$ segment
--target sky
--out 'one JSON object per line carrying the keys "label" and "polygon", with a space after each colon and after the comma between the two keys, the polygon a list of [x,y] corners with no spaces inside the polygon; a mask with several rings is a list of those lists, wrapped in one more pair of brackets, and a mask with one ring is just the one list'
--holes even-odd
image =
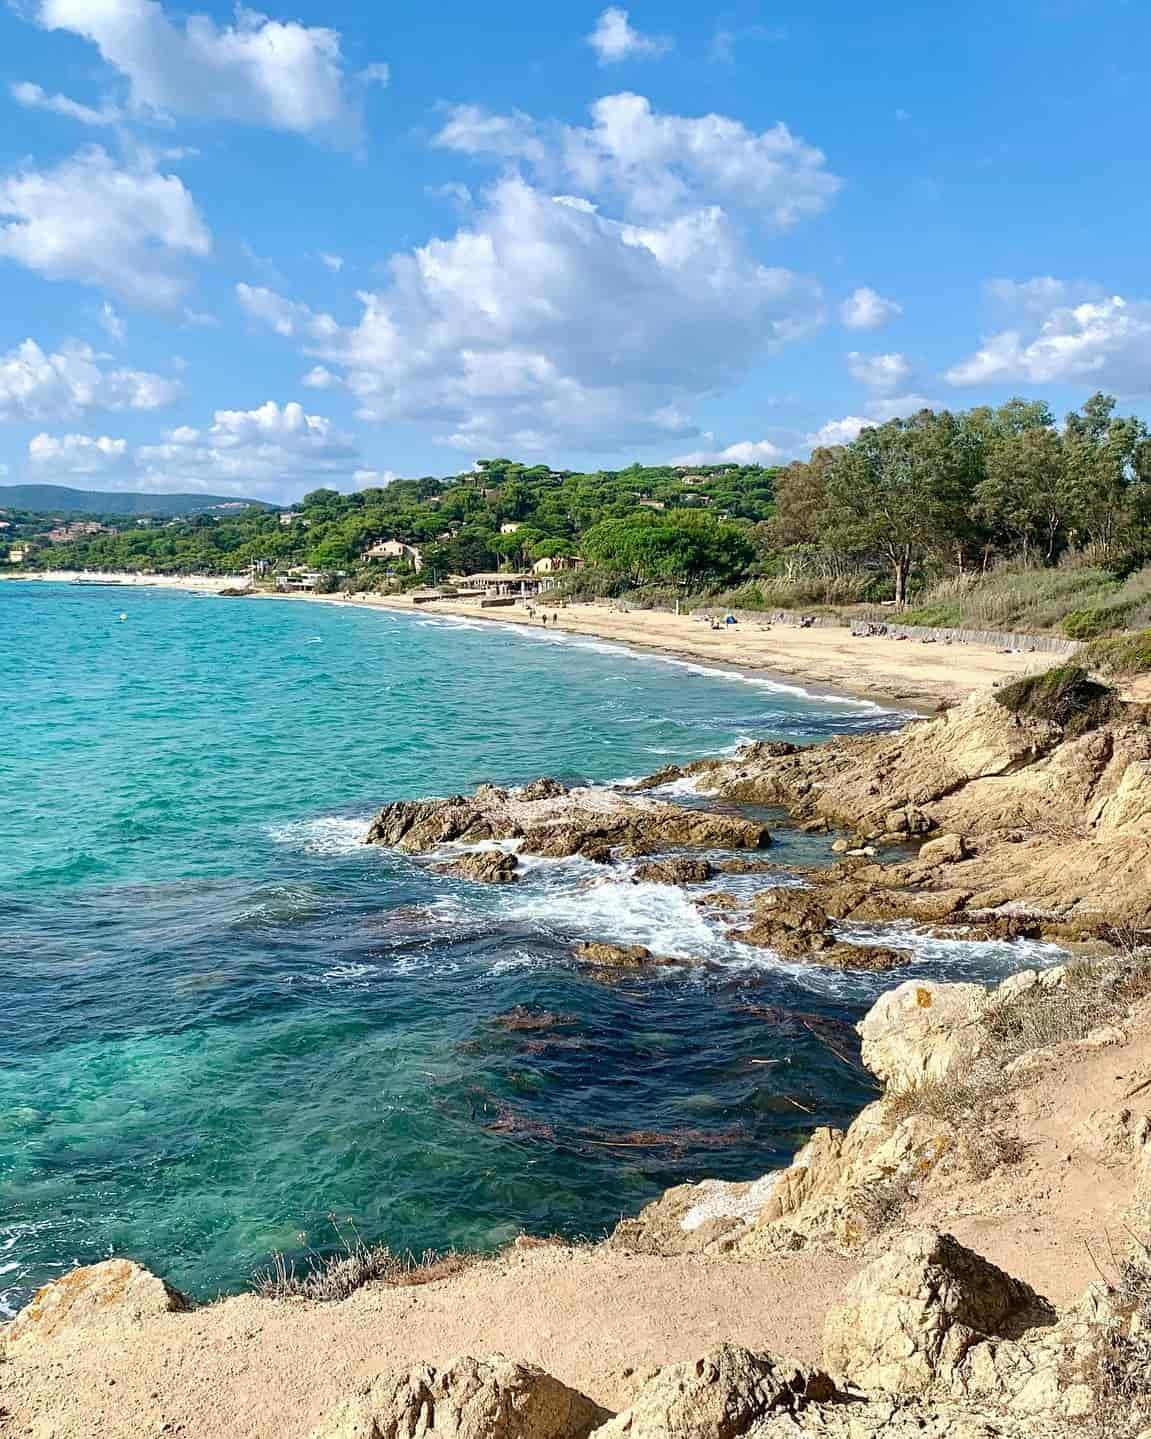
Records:
{"label": "sky", "polygon": [[267,1],[270,12],[207,2],[179,10],[167,0],[0,0],[0,483],[39,482],[106,490],[196,491],[289,501],[322,484],[346,491],[404,477],[453,474],[496,455],[578,469],[669,462],[784,462],[893,416],[1036,396],[1062,414],[1102,387],[1138,414],[1151,414],[1151,196],[1144,159],[1151,118],[1151,9],[1144,0],[991,0],[944,7],[903,0],[730,1],[640,0],[626,8],[540,0]]}

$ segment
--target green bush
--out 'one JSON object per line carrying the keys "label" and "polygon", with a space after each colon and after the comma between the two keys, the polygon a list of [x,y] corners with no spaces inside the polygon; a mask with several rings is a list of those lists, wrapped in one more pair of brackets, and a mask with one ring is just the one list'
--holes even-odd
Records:
{"label": "green bush", "polygon": [[1069,638],[1077,640],[1090,640],[1122,627],[1132,612],[1133,603],[1124,602],[1071,611],[1062,622],[1063,631]]}
{"label": "green bush", "polygon": [[1116,692],[1110,687],[1090,679],[1087,670],[1077,665],[1064,665],[1020,680],[997,691],[994,698],[1004,708],[1017,715],[1048,720],[1060,725],[1068,736],[1078,736],[1115,719],[1120,705]]}
{"label": "green bush", "polygon": [[1144,629],[1126,635],[1098,640],[1078,652],[1077,657],[1092,668],[1107,674],[1127,676],[1151,672],[1151,629]]}

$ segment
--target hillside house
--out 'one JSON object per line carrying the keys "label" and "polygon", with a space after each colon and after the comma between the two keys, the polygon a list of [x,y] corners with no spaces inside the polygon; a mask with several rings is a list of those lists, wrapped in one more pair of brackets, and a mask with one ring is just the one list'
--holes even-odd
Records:
{"label": "hillside house", "polygon": [[365,561],[387,560],[396,563],[408,563],[417,575],[423,568],[423,557],[419,548],[394,539],[375,543],[363,552],[362,557]]}

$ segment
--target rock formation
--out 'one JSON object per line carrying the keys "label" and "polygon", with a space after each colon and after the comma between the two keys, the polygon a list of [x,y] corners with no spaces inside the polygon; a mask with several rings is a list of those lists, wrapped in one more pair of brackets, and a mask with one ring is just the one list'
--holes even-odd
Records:
{"label": "rock formation", "polygon": [[549,779],[514,791],[483,784],[470,797],[456,796],[441,800],[397,801],[384,807],[372,823],[365,841],[416,853],[433,851],[447,842],[476,843],[496,839],[518,839],[522,853],[558,858],[580,855],[597,860],[608,859],[614,847],[641,854],[676,848],[761,849],[770,844],[770,832],[763,824],[734,815],[684,807],[601,789],[565,789]]}
{"label": "rock formation", "polygon": [[800,822],[825,822],[848,829],[859,846],[924,840],[917,858],[851,871],[851,877],[872,894],[886,892],[887,913],[927,917],[915,894],[939,897],[940,916],[1004,909],[1052,923],[1151,925],[1151,891],[1143,881],[1151,848],[1151,732],[1142,706],[1099,705],[1092,695],[1045,715],[1042,706],[1024,702],[1016,685],[1009,694],[978,694],[930,721],[912,724],[895,733],[841,739],[806,748],[758,743],[745,746],[732,760],[708,761],[660,772],[653,780],[693,777],[700,792],[733,801],[787,806]]}

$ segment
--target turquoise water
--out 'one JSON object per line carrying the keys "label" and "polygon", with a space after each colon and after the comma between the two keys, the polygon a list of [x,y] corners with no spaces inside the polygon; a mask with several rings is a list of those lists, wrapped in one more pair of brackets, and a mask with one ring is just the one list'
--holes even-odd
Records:
{"label": "turquoise water", "polygon": [[[784,1162],[816,1123],[844,1121],[867,1095],[867,1085],[820,1038],[842,1047],[878,981],[783,964],[732,943],[676,889],[627,883],[579,860],[536,864],[517,887],[483,888],[435,874],[424,861],[360,845],[368,817],[384,801],[554,774],[566,780],[611,781],[762,736],[813,738],[892,722],[880,711],[585,642],[480,624],[318,605],[232,601],[186,594],[8,583],[0,586],[4,686],[0,694],[0,1303],[8,1311],[62,1267],[128,1251],[197,1296],[242,1287],[269,1252],[329,1244],[332,1213],[398,1248],[495,1246],[521,1231],[596,1234],[670,1184],[707,1175],[745,1177]],[[572,964],[574,940],[617,939],[700,961],[693,970],[604,987]],[[906,972],[993,971],[1009,961],[998,948],[916,943]],[[552,1030],[510,1032],[496,1021],[518,1004],[564,1017]],[[779,831],[782,864],[824,853],[827,842]]]}

